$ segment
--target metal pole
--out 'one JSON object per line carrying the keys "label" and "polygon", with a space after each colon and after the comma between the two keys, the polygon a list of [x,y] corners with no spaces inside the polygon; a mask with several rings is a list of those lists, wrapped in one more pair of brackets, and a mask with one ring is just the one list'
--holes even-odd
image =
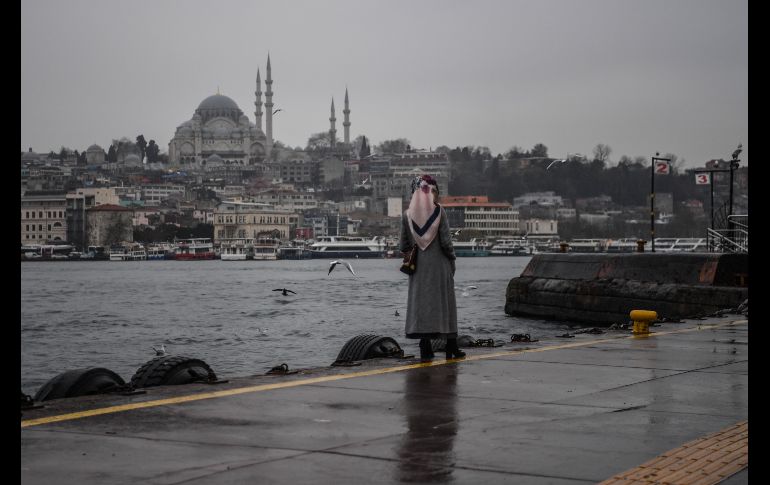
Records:
{"label": "metal pole", "polygon": [[714,177],[713,172],[709,172],[710,178],[710,198],[711,220],[711,228],[713,231],[714,227]]}
{"label": "metal pole", "polygon": [[730,218],[733,214],[733,176],[735,164],[735,160],[730,162],[730,178],[729,201],[728,225],[728,230],[732,230],[733,226]]}
{"label": "metal pole", "polygon": [[655,232],[654,209],[654,178],[655,162],[656,158],[652,156],[651,169],[651,184],[650,207],[650,219],[651,227],[650,231],[651,237],[651,250],[654,254],[655,250]]}

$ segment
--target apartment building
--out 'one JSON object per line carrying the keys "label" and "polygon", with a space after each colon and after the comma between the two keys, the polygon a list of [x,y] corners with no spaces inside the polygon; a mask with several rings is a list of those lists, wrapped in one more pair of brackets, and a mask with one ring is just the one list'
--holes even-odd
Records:
{"label": "apartment building", "polygon": [[215,243],[223,239],[242,238],[254,238],[260,233],[278,231],[282,239],[289,239],[291,235],[291,229],[298,227],[300,216],[292,212],[276,209],[268,204],[225,201],[218,205],[214,212],[214,239]]}
{"label": "apartment building", "polygon": [[48,241],[67,241],[67,214],[66,193],[61,191],[42,191],[38,192],[27,192],[21,198],[21,244],[44,243]]}
{"label": "apartment building", "polygon": [[449,224],[452,230],[465,228],[480,231],[488,238],[515,236],[520,233],[519,212],[508,202],[489,202],[488,196],[449,196],[440,198],[440,202],[447,214]]}

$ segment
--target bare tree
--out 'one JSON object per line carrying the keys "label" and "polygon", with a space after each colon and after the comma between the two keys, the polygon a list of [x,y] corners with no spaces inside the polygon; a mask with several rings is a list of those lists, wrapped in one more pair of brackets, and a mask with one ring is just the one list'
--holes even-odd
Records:
{"label": "bare tree", "polygon": [[595,146],[593,150],[594,160],[598,160],[602,162],[609,163],[609,157],[612,151],[611,146],[604,144],[600,143]]}

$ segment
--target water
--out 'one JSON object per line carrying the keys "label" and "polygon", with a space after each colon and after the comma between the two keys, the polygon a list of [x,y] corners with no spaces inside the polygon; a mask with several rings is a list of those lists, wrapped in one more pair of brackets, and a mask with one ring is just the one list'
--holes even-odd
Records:
{"label": "water", "polygon": [[[352,260],[358,279],[340,265],[327,277],[329,261],[321,259],[293,261],[232,261],[26,262],[21,265],[21,385],[24,392],[33,395],[45,382],[64,371],[86,367],[107,367],[128,382],[139,367],[156,356],[152,347],[164,344],[169,354],[199,358],[208,363],[220,378],[263,374],[273,366],[285,363],[292,369],[329,366],[348,340],[365,332],[392,337],[409,353],[418,353],[416,341],[404,338],[407,290],[407,276],[399,272],[400,259]],[[505,291],[510,279],[519,275],[531,258],[527,257],[458,258],[455,281],[457,286],[476,285],[476,290],[457,290],[458,332],[478,338],[509,341],[511,333],[555,334],[568,326],[504,315]],[[285,287],[298,293],[284,297],[272,289]]]}

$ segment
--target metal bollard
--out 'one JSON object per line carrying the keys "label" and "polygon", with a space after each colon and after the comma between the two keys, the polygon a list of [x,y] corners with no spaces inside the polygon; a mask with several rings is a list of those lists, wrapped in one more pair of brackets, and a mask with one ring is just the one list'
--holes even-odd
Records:
{"label": "metal bollard", "polygon": [[560,245],[560,252],[564,253],[568,252],[569,244],[565,242],[561,242]]}
{"label": "metal bollard", "polygon": [[633,327],[632,334],[635,335],[645,336],[649,335],[649,324],[658,318],[656,311],[642,310],[634,310],[630,312],[630,317],[633,322]]}
{"label": "metal bollard", "polygon": [[644,252],[644,248],[647,242],[648,241],[640,239],[636,241],[637,245],[637,252],[643,253]]}

